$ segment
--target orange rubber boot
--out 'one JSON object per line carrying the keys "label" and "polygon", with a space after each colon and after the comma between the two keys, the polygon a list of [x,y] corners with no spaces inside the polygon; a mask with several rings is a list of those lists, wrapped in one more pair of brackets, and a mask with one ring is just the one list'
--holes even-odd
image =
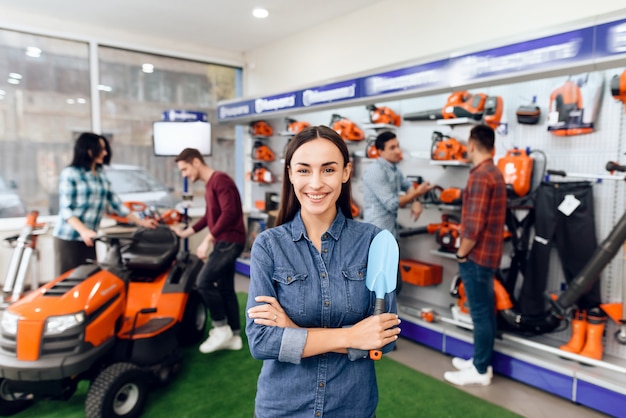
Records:
{"label": "orange rubber boot", "polygon": [[594,308],[593,311],[597,311],[598,313],[590,311],[587,317],[587,330],[586,341],[583,349],[580,353],[580,355],[599,360],[601,360],[603,356],[603,336],[607,319],[599,309]]}
{"label": "orange rubber boot", "polygon": [[587,327],[586,316],[585,311],[579,311],[577,310],[574,317],[571,322],[571,328],[572,332],[571,337],[568,343],[560,347],[561,350],[576,354],[579,354],[582,350],[585,344],[587,335]]}

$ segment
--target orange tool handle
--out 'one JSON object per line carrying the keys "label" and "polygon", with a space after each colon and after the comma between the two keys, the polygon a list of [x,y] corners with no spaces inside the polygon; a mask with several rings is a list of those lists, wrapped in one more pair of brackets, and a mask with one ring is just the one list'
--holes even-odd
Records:
{"label": "orange tool handle", "polygon": [[[382,314],[385,310],[385,300],[386,299],[382,298],[383,299],[377,298],[375,302],[374,315],[378,315]],[[373,349],[369,351],[369,355],[370,359],[375,360],[380,360],[382,357],[382,351],[378,349]]]}

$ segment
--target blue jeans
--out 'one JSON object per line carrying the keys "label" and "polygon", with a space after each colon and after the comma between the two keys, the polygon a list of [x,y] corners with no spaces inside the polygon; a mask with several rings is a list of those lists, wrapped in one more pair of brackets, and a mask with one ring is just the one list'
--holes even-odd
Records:
{"label": "blue jeans", "polygon": [[469,306],[470,315],[473,322],[474,351],[473,360],[474,365],[479,373],[484,374],[491,363],[493,349],[497,326],[496,319],[494,293],[494,281],[495,269],[483,267],[469,260],[463,263],[459,263],[459,270],[463,283]]}

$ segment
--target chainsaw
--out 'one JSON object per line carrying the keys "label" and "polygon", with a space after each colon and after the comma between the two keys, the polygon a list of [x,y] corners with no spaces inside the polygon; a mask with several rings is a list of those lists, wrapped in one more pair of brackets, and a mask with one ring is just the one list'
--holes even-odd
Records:
{"label": "chainsaw", "polygon": [[445,161],[454,161],[467,162],[467,148],[457,140],[441,133],[442,132],[434,131],[432,135],[431,158],[432,160]]}
{"label": "chainsaw", "polygon": [[333,114],[330,123],[330,127],[338,133],[344,140],[353,141],[360,141],[366,138],[365,137],[363,130],[357,126],[354,122],[338,114]]}
{"label": "chainsaw", "polygon": [[400,126],[401,124],[401,120],[400,116],[396,114],[393,110],[388,107],[377,107],[372,104],[366,106],[366,108],[369,112],[370,120],[373,123],[378,124],[382,124]]}

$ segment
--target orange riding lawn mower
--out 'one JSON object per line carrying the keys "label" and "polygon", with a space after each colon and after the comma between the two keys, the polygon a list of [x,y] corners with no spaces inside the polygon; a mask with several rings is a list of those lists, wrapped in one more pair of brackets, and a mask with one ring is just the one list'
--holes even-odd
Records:
{"label": "orange riding lawn mower", "polygon": [[168,211],[155,229],[114,227],[94,239],[106,247],[106,253],[99,262],[80,265],[37,289],[25,293],[17,300],[10,303],[2,315],[0,339],[0,415],[7,416],[25,409],[38,399],[68,400],[82,380],[90,383],[85,402],[85,415],[90,418],[103,417],[136,417],[140,415],[152,386],[168,383],[182,366],[182,346],[198,343],[203,337],[207,319],[206,306],[193,285],[203,263],[196,257],[181,249],[179,239],[167,224],[180,221],[181,216],[178,212]]}

